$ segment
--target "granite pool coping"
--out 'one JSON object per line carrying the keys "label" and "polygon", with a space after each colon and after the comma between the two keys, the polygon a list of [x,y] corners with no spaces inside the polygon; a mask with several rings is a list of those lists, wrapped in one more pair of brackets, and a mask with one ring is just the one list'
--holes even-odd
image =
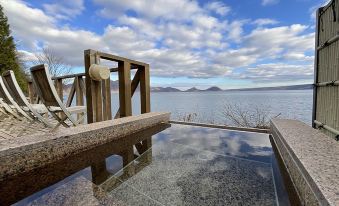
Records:
{"label": "granite pool coping", "polygon": [[303,205],[339,205],[339,164],[339,143],[321,132],[312,128],[304,123],[296,120],[275,119],[271,121],[271,130],[274,141],[286,168],[302,202]]}
{"label": "granite pool coping", "polygon": [[25,136],[0,142],[0,180],[18,173],[22,173],[66,157],[108,142],[156,125],[162,123],[168,123],[170,118],[170,113],[164,112],[152,112],[139,115],[101,122],[69,128],[63,128],[53,132],[41,135],[33,135]]}

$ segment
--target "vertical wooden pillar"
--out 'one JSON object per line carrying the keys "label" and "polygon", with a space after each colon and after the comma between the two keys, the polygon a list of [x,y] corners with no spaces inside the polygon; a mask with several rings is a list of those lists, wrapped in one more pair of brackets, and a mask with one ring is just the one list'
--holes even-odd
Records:
{"label": "vertical wooden pillar", "polygon": [[[84,104],[83,93],[81,85],[82,77],[83,76],[78,76],[76,77],[75,78],[75,85],[76,101],[76,106],[83,106]],[[80,117],[84,114],[77,114],[77,119],[82,118]]]}
{"label": "vertical wooden pillar", "polygon": [[33,83],[34,82],[30,81],[28,83],[28,90],[29,100],[31,104],[34,104],[34,98],[35,94],[34,90]]}
{"label": "vertical wooden pillar", "polygon": [[141,113],[146,113],[150,112],[151,108],[150,101],[150,80],[149,67],[147,64],[147,66],[138,69],[141,69],[140,76],[140,87]]}
{"label": "vertical wooden pillar", "polygon": [[110,78],[106,80],[103,80],[102,83],[102,88],[103,106],[103,116],[104,120],[111,120],[112,118],[111,103],[111,99],[110,82]]}
{"label": "vertical wooden pillar", "polygon": [[131,66],[129,62],[123,61],[125,62],[118,62],[118,67],[119,87],[119,93],[120,113],[120,117],[124,117],[131,116],[132,114],[131,95],[131,80],[130,76],[131,76],[130,72]]}
{"label": "vertical wooden pillar", "polygon": [[89,75],[89,69],[91,65],[95,63],[95,51],[91,50],[85,50],[84,53],[85,71],[85,84],[86,96],[87,114],[87,121],[89,124],[94,122],[94,111],[93,107],[92,88],[92,81]]}
{"label": "vertical wooden pillar", "polygon": [[62,79],[59,79],[55,80],[55,87],[56,85],[57,92],[62,102],[63,100],[63,88]]}
{"label": "vertical wooden pillar", "polygon": [[[141,70],[140,75],[140,94],[141,110],[141,114],[150,112],[151,108],[150,101],[150,82],[149,65],[146,66],[138,69]],[[150,137],[141,142],[144,149],[146,152],[146,149],[150,147],[152,144],[152,138]]]}

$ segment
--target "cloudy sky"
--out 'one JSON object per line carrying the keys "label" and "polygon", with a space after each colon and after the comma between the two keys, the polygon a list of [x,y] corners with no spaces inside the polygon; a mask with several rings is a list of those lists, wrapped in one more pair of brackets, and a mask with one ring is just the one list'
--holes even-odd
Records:
{"label": "cloudy sky", "polygon": [[67,0],[52,1],[32,0],[28,1],[16,0],[0,0],[5,12],[8,17],[19,51],[25,54],[27,60],[33,57],[35,52],[40,52],[43,47],[49,47],[57,54],[65,57],[65,61],[73,67],[73,72],[83,72],[83,50],[91,48],[142,61],[149,63],[151,67],[151,81],[153,86],[172,86],[180,88],[186,88],[194,86],[204,88],[215,85],[225,89],[232,88],[254,87],[311,83],[313,78],[314,38],[314,12],[316,8],[324,4],[327,0],[231,0],[215,1],[193,0]]}

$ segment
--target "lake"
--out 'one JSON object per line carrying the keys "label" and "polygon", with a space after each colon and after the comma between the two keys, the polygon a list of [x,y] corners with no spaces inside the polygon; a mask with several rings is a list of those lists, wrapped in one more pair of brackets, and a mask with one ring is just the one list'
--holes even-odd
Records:
{"label": "lake", "polygon": [[[310,125],[312,117],[313,91],[311,90],[278,90],[274,91],[235,91],[203,92],[165,92],[151,93],[151,111],[167,111],[172,113],[171,117],[175,120],[181,119],[189,114],[193,114],[193,120],[199,122],[233,125],[227,118],[222,114],[226,105],[236,106],[244,111],[252,111],[258,108],[268,113],[271,118],[279,115],[279,118],[287,118],[300,120]],[[140,97],[138,92],[136,92],[133,98],[133,114],[140,114]],[[118,93],[112,93],[112,100],[113,116],[118,108]]]}

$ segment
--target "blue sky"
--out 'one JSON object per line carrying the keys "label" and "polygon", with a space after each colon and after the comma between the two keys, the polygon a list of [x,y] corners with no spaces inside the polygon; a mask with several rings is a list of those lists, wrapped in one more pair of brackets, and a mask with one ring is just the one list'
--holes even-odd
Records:
{"label": "blue sky", "polygon": [[47,47],[51,49],[57,54],[64,57],[66,63],[73,67],[73,72],[83,72],[83,50],[91,48],[142,61],[149,63],[151,67],[151,85],[156,86],[171,86],[184,89],[191,87],[205,88],[216,85],[225,89],[234,88],[272,86],[311,83],[313,78],[314,38],[315,22],[314,15],[315,8],[325,4],[327,0],[226,0],[222,1],[162,0],[96,0],[50,1],[32,0],[28,1],[14,0],[0,0],[7,16],[19,50],[28,62],[33,59],[35,53],[40,53],[42,48]]}

